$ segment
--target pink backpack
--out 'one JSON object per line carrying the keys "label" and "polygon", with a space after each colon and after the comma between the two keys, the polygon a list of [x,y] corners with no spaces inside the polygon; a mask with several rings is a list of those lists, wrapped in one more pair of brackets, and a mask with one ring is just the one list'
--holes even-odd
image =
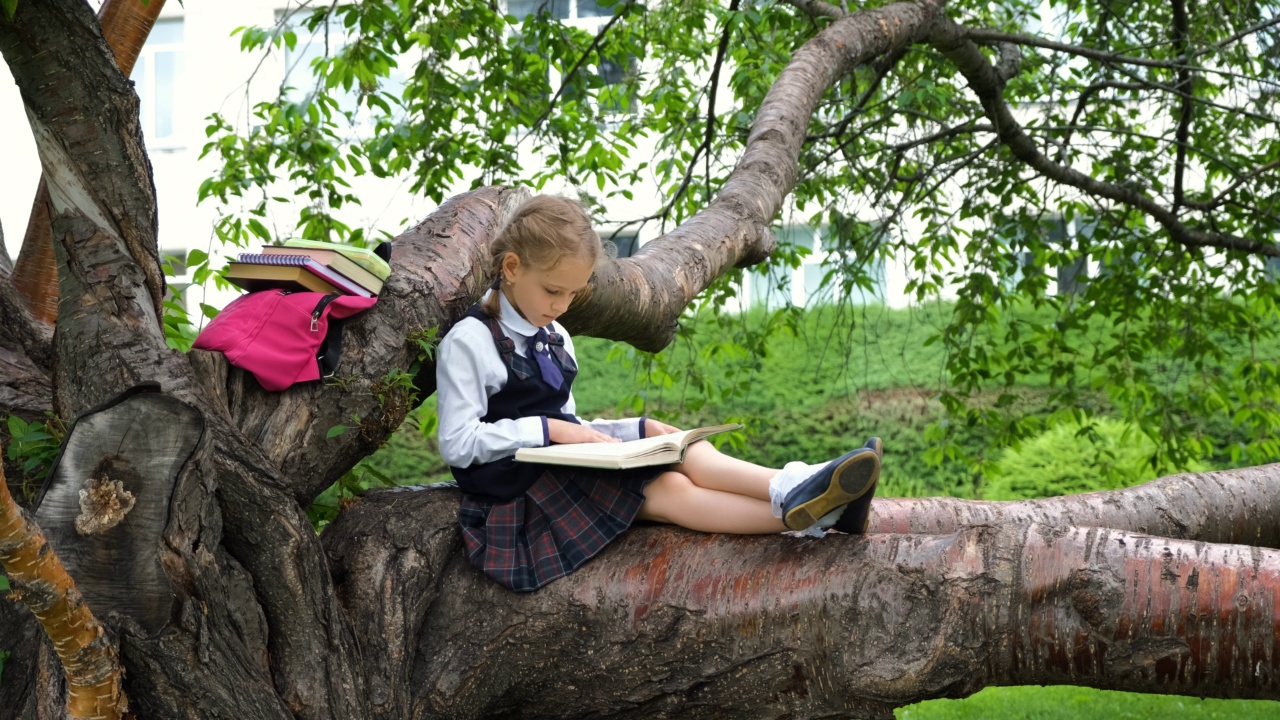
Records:
{"label": "pink backpack", "polygon": [[280,391],[295,383],[315,380],[332,375],[336,367],[341,344],[341,323],[330,324],[330,319],[340,320],[375,305],[377,298],[313,292],[294,292],[272,289],[245,294],[227,305],[198,336],[192,348],[223,352],[231,364],[253,373],[265,390]]}

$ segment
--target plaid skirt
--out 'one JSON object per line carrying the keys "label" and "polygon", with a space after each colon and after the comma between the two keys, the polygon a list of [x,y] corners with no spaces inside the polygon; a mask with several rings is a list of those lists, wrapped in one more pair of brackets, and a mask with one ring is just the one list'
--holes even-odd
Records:
{"label": "plaid skirt", "polygon": [[570,467],[559,467],[548,470],[520,497],[502,503],[486,502],[464,493],[459,518],[468,559],[476,567],[507,588],[520,592],[532,591],[576,569],[599,552],[633,523],[644,499],[643,487],[668,468],[661,466],[617,471]]}

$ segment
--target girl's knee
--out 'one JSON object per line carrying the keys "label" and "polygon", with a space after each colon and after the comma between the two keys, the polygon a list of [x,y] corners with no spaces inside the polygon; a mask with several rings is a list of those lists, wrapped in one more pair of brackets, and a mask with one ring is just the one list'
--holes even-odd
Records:
{"label": "girl's knee", "polygon": [[684,457],[681,463],[675,467],[675,470],[689,477],[696,477],[699,468],[705,468],[712,465],[717,457],[721,455],[714,445],[704,439],[689,445],[686,449]]}
{"label": "girl's knee", "polygon": [[688,476],[676,471],[668,471],[660,475],[644,487],[645,500],[641,509],[642,519],[670,522],[670,510],[687,500],[688,494],[695,490],[695,486]]}

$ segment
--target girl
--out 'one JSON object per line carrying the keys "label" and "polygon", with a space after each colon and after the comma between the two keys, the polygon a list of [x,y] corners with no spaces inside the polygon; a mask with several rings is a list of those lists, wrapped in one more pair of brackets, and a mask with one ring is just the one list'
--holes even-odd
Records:
{"label": "girl", "polygon": [[880,469],[881,448],[878,438],[824,465],[810,466],[795,461],[779,471],[725,456],[704,440],[689,446],[684,461],[674,466],[615,471],[514,462],[515,450],[554,443],[617,442],[678,431],[651,418],[583,421],[575,415],[571,387],[578,370],[571,341],[556,319],[585,294],[602,245],[580,204],[560,196],[537,196],[519,208],[491,246],[491,270],[496,279],[492,290],[445,335],[437,354],[439,446],[464,494],[459,517],[470,562],[513,591],[531,591],[579,567],[638,519],[673,524],[704,532],[759,534],[796,530],[818,534],[827,527],[862,533]]}

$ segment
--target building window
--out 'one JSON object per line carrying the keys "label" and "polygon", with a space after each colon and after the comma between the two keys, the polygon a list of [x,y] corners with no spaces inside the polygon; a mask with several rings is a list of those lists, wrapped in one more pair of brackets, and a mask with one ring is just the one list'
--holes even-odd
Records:
{"label": "building window", "polygon": [[[596,87],[597,107],[607,115],[615,115],[634,108],[635,97],[619,91],[620,86],[624,86],[629,76],[638,73],[639,59],[630,55],[611,57],[597,51],[599,62],[583,65],[593,69],[594,76],[579,77],[577,82],[560,93],[564,100],[572,101],[581,99],[582,88]],[[593,34],[599,34],[606,25],[599,19],[613,17],[613,7],[601,7],[595,0],[508,0],[508,13],[520,23],[532,14],[547,13],[555,20]],[[548,67],[548,81],[551,94],[559,91],[565,80],[564,75],[553,70],[554,61],[565,59],[544,57]],[[533,55],[544,55],[543,51],[534,43],[521,40],[526,52]],[[551,98],[549,93],[543,100]]]}
{"label": "building window", "polygon": [[612,16],[612,8],[603,8],[594,0],[508,0],[508,13],[521,21],[530,14],[546,12],[550,13],[553,18],[559,20],[576,20],[580,19]]}
{"label": "building window", "polygon": [[181,127],[177,111],[181,104],[183,53],[184,28],[182,19],[163,19],[156,22],[141,51],[131,74],[140,102],[140,117],[143,134],[150,149],[176,146]]}
{"label": "building window", "polygon": [[620,231],[615,233],[604,233],[603,238],[605,241],[613,244],[616,250],[616,257],[620,259],[623,258],[631,257],[640,249],[639,237],[637,231]]}
{"label": "building window", "polygon": [[[743,278],[742,307],[757,306],[771,310],[790,305],[801,307],[840,303],[863,304],[876,302],[884,299],[886,280],[883,259],[877,257],[867,262],[831,235],[831,227],[825,225],[818,229],[800,225],[788,225],[777,231],[778,246],[795,253],[795,263],[775,262],[771,267],[750,271]],[[856,266],[868,263],[864,271],[871,281],[855,282]]]}

